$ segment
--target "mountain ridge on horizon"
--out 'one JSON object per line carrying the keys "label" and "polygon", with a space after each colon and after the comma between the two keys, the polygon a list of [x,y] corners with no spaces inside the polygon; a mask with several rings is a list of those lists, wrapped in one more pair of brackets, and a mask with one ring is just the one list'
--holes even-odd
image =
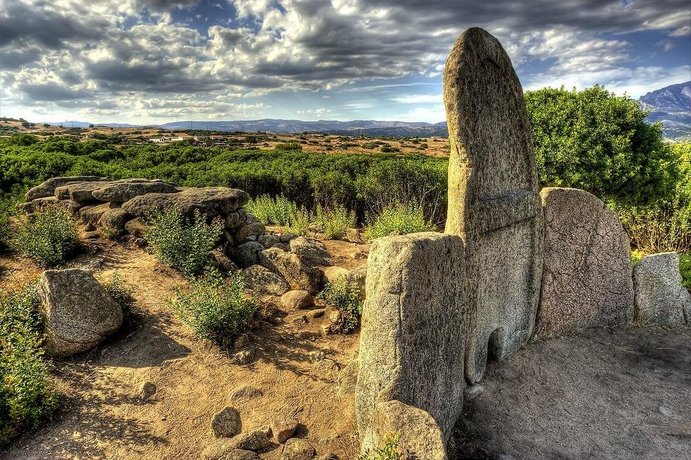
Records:
{"label": "mountain ridge on horizon", "polygon": [[[198,121],[193,120],[177,121],[158,124],[100,123],[92,124],[96,126],[118,128],[137,128],[154,127],[173,131],[190,130],[232,132],[268,132],[277,134],[318,133],[341,135],[359,135],[369,137],[381,136],[392,137],[411,137],[448,136],[446,121],[434,123],[426,122],[411,122],[391,120],[364,119],[343,121],[339,120],[309,120],[262,118],[263,119],[245,120]],[[649,110],[648,122],[662,122],[664,137],[671,139],[684,139],[691,138],[691,80],[681,83],[667,86],[647,93],[638,99],[641,106]],[[48,125],[85,128],[93,123],[80,121],[47,122]]]}

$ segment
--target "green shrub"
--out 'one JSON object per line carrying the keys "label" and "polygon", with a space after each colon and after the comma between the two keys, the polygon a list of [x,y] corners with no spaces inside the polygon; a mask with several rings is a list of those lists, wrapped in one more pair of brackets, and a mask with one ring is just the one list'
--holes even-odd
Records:
{"label": "green shrub", "polygon": [[310,214],[304,208],[297,211],[294,221],[288,228],[289,232],[302,236],[306,236],[308,234],[310,225]]}
{"label": "green shrub", "polygon": [[272,197],[268,195],[262,195],[249,201],[245,206],[248,211],[266,225],[276,225],[285,227],[289,227],[295,220],[298,209],[296,204],[282,196]]}
{"label": "green shrub", "polygon": [[192,219],[185,218],[177,208],[170,208],[154,214],[147,219],[149,226],[146,237],[154,252],[159,260],[179,270],[186,276],[193,276],[202,272],[206,266],[209,258],[208,254],[215,246],[223,230],[222,224],[217,221],[207,224],[204,217],[196,211]]}
{"label": "green shrub", "polygon": [[66,260],[78,248],[79,244],[75,223],[67,211],[52,208],[48,208],[35,214],[32,219],[24,218],[19,223],[9,242],[13,250],[33,259],[42,265],[51,267],[59,264]]}
{"label": "green shrub", "polygon": [[399,204],[385,208],[365,230],[365,237],[370,240],[381,237],[392,235],[398,235],[436,230],[434,225],[425,219],[423,210],[419,207],[408,205]]}
{"label": "green shrub", "polygon": [[30,288],[21,292],[5,292],[0,289],[0,446],[6,445],[23,430],[37,428],[43,420],[51,416],[57,406],[57,395],[53,388],[50,378],[49,368],[43,358],[40,316],[37,311],[37,298],[35,289]]}
{"label": "green shrub", "polygon": [[345,207],[337,205],[331,208],[326,208],[319,205],[316,210],[315,223],[328,239],[341,239],[345,237],[348,229],[356,226],[356,218],[354,212],[348,211]]}
{"label": "green shrub", "polygon": [[682,275],[683,280],[683,284],[687,290],[691,291],[691,253],[686,253],[684,254],[680,254],[680,271]]}
{"label": "green shrub", "polygon": [[228,347],[232,345],[235,339],[241,332],[254,313],[256,307],[253,301],[245,297],[242,273],[237,273],[225,280],[216,272],[210,271],[205,276],[192,280],[190,288],[186,290],[178,290],[176,297],[171,303],[174,312],[178,318],[193,329],[199,337],[210,340],[224,347]]}
{"label": "green shrub", "polygon": [[363,303],[360,297],[360,293],[356,285],[347,281],[345,277],[339,277],[333,282],[328,284],[324,290],[319,295],[327,304],[336,308],[341,312],[341,318],[339,322],[331,327],[333,332],[344,333],[349,333],[355,331],[359,325],[362,311]]}
{"label": "green shrub", "polygon": [[280,143],[275,146],[276,150],[291,151],[300,151],[302,150],[302,146],[300,143],[296,142],[290,142],[286,143]]}
{"label": "green shrub", "polygon": [[399,460],[404,458],[399,452],[398,446],[401,434],[395,433],[386,438],[382,446],[367,450],[364,454],[359,456],[357,460]]}

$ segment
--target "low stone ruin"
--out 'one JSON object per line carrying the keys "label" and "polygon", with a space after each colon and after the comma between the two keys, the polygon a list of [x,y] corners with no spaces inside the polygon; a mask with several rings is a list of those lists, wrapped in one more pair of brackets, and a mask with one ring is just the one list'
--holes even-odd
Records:
{"label": "low stone ruin", "polygon": [[[538,189],[531,135],[520,85],[509,59],[498,41],[482,29],[472,28],[460,35],[445,66],[444,92],[450,143],[448,216],[445,236],[425,233],[380,239],[373,244],[369,257],[356,391],[356,414],[363,452],[386,441],[386,433],[399,433],[399,445],[413,458],[445,459],[450,430],[461,415],[465,382],[472,385],[482,378],[487,358],[503,359],[536,337],[543,338],[576,333],[590,327],[613,327],[631,324],[688,324],[691,296],[681,284],[678,255],[660,254],[644,258],[632,272],[629,240],[616,215],[589,192],[565,188]],[[465,391],[472,395],[475,385]]]}

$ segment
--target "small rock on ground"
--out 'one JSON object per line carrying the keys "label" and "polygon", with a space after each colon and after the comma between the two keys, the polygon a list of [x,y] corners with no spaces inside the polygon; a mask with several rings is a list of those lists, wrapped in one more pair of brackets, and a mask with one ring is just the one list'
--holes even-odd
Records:
{"label": "small rock on ground", "polygon": [[300,438],[289,438],[285,444],[282,453],[281,460],[312,460],[316,454],[315,450],[309,442]]}
{"label": "small rock on ground", "polygon": [[242,427],[240,415],[238,410],[232,407],[226,407],[213,417],[211,425],[212,431],[215,437],[233,437],[240,433]]}

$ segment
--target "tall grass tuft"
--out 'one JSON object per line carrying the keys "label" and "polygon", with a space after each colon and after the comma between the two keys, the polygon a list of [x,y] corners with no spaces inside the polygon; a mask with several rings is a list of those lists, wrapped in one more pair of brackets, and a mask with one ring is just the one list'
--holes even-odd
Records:
{"label": "tall grass tuft", "polygon": [[178,318],[193,329],[197,336],[212,341],[225,348],[231,346],[253,315],[256,307],[253,301],[244,295],[244,285],[242,274],[238,273],[229,278],[224,280],[218,272],[210,271],[203,276],[191,281],[190,289],[178,290],[176,297],[171,303],[173,311]]}
{"label": "tall grass tuft", "polygon": [[209,258],[208,253],[213,249],[223,230],[223,224],[217,221],[207,224],[204,217],[197,211],[191,219],[186,218],[178,209],[170,208],[154,214],[148,218],[149,227],[146,235],[146,239],[152,247],[159,260],[179,270],[186,276],[193,276],[202,272],[207,265]]}
{"label": "tall grass tuft", "polygon": [[14,250],[33,259],[41,265],[50,267],[58,265],[67,259],[80,246],[76,230],[76,225],[67,211],[52,208],[48,208],[35,214],[32,219],[25,217],[18,224],[16,230],[9,240],[10,247]]}
{"label": "tall grass tuft", "polygon": [[275,225],[288,227],[294,223],[298,209],[295,203],[282,196],[272,197],[269,195],[262,195],[251,200],[245,207],[249,212],[260,220],[264,225]]}
{"label": "tall grass tuft", "polygon": [[316,215],[314,221],[327,238],[332,239],[341,239],[345,237],[348,229],[356,225],[356,217],[354,212],[348,210],[343,206],[337,205],[330,208],[326,208],[321,206],[317,206]]}
{"label": "tall grass tuft", "polygon": [[365,237],[369,240],[391,235],[397,235],[436,230],[435,225],[429,221],[425,219],[423,208],[412,205],[397,204],[395,205],[386,207],[365,229]]}
{"label": "tall grass tuft", "polygon": [[58,404],[58,399],[50,378],[50,370],[43,357],[40,317],[37,310],[38,301],[35,289],[31,287],[23,291],[7,292],[0,290],[0,446],[6,445],[21,432],[25,430],[38,428],[41,423],[52,415]]}

